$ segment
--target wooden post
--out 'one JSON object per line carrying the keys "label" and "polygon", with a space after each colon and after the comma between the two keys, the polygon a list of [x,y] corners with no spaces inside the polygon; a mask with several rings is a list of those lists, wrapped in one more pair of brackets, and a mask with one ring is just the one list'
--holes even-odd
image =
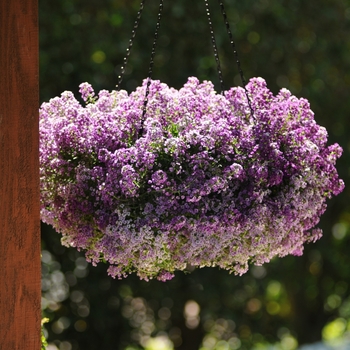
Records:
{"label": "wooden post", "polygon": [[41,311],[40,302],[41,298],[40,285],[40,225],[39,210],[38,117],[38,7],[37,0],[0,0],[0,350],[40,350],[40,327]]}

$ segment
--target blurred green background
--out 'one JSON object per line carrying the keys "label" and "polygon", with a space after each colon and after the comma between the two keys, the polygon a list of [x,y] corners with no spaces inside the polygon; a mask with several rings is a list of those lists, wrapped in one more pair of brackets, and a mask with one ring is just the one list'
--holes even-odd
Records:
{"label": "blurred green background", "polygon": [[[44,315],[51,320],[46,326],[50,349],[71,350],[134,350],[138,349],[157,350],[204,350],[271,349],[292,350],[303,344],[321,341],[335,342],[350,335],[350,226],[349,187],[342,194],[328,202],[328,208],[320,223],[325,236],[317,243],[306,246],[304,256],[276,259],[262,267],[251,267],[248,274],[238,277],[216,268],[196,270],[188,274],[180,273],[170,282],[140,281],[135,275],[120,281],[107,276],[105,264],[93,267],[85,261],[84,254],[61,246],[59,235],[46,225],[42,226],[43,296]],[[347,184],[349,179],[350,121],[349,89],[350,85],[350,0],[303,1],[259,0],[231,1],[225,0],[226,10],[235,39],[245,77],[262,76],[275,94],[284,86],[295,95],[309,99],[317,121],[329,130],[329,143],[338,142],[345,150],[337,165],[340,175]],[[86,80],[97,90],[115,87],[139,6],[140,0],[59,0],[51,2],[40,0],[40,83],[41,103],[67,90],[73,91],[78,98],[78,85]],[[211,80],[219,89],[219,83],[205,10],[204,0],[174,0],[165,2],[153,77],[177,88],[181,87],[190,75]],[[147,74],[159,2],[148,0],[146,4],[121,88],[130,91],[140,84]],[[226,87],[241,85],[239,75],[217,0],[209,0]]]}

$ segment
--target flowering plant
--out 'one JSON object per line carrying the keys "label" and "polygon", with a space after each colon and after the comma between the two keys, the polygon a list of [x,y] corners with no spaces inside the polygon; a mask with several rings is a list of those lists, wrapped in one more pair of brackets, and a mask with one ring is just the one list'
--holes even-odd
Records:
{"label": "flowering plant", "polygon": [[221,95],[216,93],[211,82],[201,83],[193,77],[178,91],[158,81],[150,81],[147,109],[143,119],[144,99],[147,81],[129,95],[124,91],[101,91],[97,97],[88,83],[80,84],[80,91],[87,106],[82,106],[69,91],[42,105],[40,111],[41,219],[63,234],[63,244],[86,250],[86,258],[95,265],[101,260],[110,263],[108,271],[111,276],[121,278],[135,271],[140,278],[147,280],[155,277],[161,280],[171,279],[175,270],[183,270],[189,265],[198,267],[217,266],[240,275],[247,271],[249,262],[259,265],[269,261],[274,256],[301,255],[304,243],[318,240],[323,232],[315,227],[326,208],[325,199],[342,192],[345,184],[339,178],[334,164],[343,151],[338,144],[326,147],[327,135],[325,128],[317,125],[307,99],[298,99],[284,88],[275,96],[270,92],[262,78],[252,78],[246,87],[251,100],[252,114],[243,88],[235,87]]}

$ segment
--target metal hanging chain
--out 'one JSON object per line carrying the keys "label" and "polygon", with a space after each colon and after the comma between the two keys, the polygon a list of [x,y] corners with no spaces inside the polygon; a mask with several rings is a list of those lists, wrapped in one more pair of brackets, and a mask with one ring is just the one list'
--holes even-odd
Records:
{"label": "metal hanging chain", "polygon": [[139,131],[139,137],[141,137],[143,133],[143,125],[146,112],[146,109],[148,101],[149,89],[150,87],[153,70],[155,54],[156,49],[158,40],[160,26],[161,18],[162,20],[163,6],[163,0],[160,0],[159,8],[158,12],[157,21],[152,48],[150,61],[148,74],[147,81],[145,96],[144,100],[142,116],[141,123],[141,127]]}
{"label": "metal hanging chain", "polygon": [[140,6],[138,13],[137,12],[137,17],[134,24],[131,37],[129,41],[129,45],[126,51],[126,55],[123,60],[123,64],[121,67],[121,71],[119,76],[118,77],[118,82],[115,89],[119,90],[122,81],[124,76],[126,67],[130,54],[134,41],[136,35],[136,31],[138,28],[144,6],[146,0],[142,0]]}
{"label": "metal hanging chain", "polygon": [[213,25],[212,24],[211,15],[209,7],[208,0],[204,0],[206,8],[206,12],[211,36],[212,45],[214,52],[214,56],[216,61],[219,78],[221,89],[221,94],[223,94],[225,89],[224,87],[223,76],[220,62],[218,50],[214,33]]}
{"label": "metal hanging chain", "polygon": [[248,92],[246,88],[246,83],[238,55],[231,30],[230,27],[226,13],[223,2],[222,0],[218,0],[224,20],[226,28],[230,41],[230,43],[234,51],[234,53],[237,65],[242,83],[247,99],[251,114],[251,115],[255,120],[254,113],[251,102]]}

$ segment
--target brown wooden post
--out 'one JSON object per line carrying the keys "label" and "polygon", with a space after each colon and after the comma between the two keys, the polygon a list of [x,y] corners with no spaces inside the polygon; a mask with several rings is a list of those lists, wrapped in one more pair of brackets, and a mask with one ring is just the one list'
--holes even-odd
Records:
{"label": "brown wooden post", "polygon": [[40,230],[39,207],[38,122],[38,7],[37,0],[0,0],[0,350],[40,350],[40,321],[41,317],[40,298]]}

